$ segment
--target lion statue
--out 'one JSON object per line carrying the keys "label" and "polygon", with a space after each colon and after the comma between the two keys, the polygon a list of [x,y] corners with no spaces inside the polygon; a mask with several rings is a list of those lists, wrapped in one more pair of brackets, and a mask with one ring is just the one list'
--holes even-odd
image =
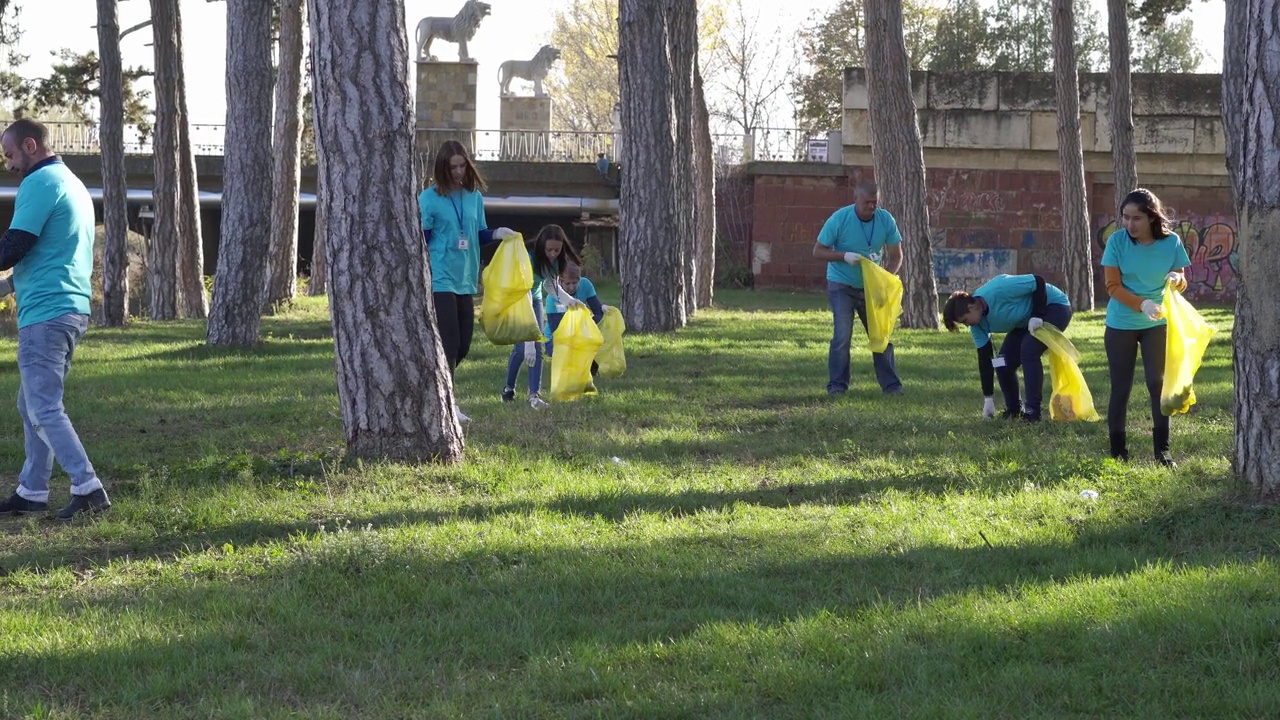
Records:
{"label": "lion statue", "polygon": [[483,18],[491,13],[491,4],[477,0],[468,0],[455,17],[425,17],[419,23],[416,30],[416,45],[418,49],[418,62],[435,61],[439,59],[429,53],[432,41],[438,39],[459,44],[459,62],[474,62],[467,52],[467,41],[473,38]]}
{"label": "lion statue", "polygon": [[502,63],[498,71],[498,78],[501,86],[500,95],[505,96],[510,96],[509,84],[513,78],[520,78],[530,81],[534,84],[535,97],[546,97],[542,84],[553,63],[560,59],[562,51],[549,45],[544,45],[531,60],[509,60]]}

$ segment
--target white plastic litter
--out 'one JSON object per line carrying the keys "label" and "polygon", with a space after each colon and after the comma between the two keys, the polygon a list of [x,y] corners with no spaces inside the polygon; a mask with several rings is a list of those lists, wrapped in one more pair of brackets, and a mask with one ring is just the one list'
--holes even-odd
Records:
{"label": "white plastic litter", "polygon": [[1087,489],[1080,492],[1080,497],[1084,499],[1091,500],[1096,500],[1099,496],[1098,492],[1094,490]]}

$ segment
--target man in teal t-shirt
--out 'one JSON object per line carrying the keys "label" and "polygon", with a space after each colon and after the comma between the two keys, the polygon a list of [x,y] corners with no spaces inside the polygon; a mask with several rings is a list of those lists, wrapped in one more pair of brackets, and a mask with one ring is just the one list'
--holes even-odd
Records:
{"label": "man in teal t-shirt", "polygon": [[[828,395],[837,396],[847,391],[850,379],[850,346],[855,312],[866,331],[867,326],[866,305],[860,262],[864,257],[896,274],[902,265],[901,238],[895,219],[889,212],[878,207],[878,189],[873,182],[863,182],[857,186],[854,204],[838,209],[824,224],[813,250],[814,257],[827,261],[827,288],[829,301],[833,314],[833,335],[829,349],[828,361],[829,381],[827,387]],[[873,353],[873,365],[878,383],[886,394],[901,394],[904,390],[897,374],[893,346],[891,342],[883,353]]]}
{"label": "man in teal t-shirt", "polygon": [[0,297],[16,292],[18,304],[18,364],[20,379],[17,404],[23,422],[26,457],[15,494],[0,502],[0,514],[21,514],[47,511],[50,479],[55,458],[72,479],[72,501],[56,515],[61,521],[109,508],[111,503],[63,406],[64,383],[77,343],[87,329],[90,306],[92,259],[95,225],[93,202],[86,187],[48,147],[47,131],[43,124],[24,118],[11,124],[0,137],[9,170],[23,173],[11,225],[0,241],[0,271],[14,268],[12,277],[0,282]]}

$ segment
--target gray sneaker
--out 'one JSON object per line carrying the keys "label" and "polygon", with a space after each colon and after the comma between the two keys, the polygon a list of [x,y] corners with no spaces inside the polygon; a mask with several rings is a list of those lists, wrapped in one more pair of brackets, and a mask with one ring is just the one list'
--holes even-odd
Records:
{"label": "gray sneaker", "polygon": [[81,514],[92,514],[108,510],[112,505],[104,490],[100,488],[86,495],[73,495],[70,503],[59,511],[56,516],[58,520],[69,521]]}
{"label": "gray sneaker", "polygon": [[48,506],[46,502],[35,502],[22,497],[15,492],[8,498],[0,502],[0,515],[12,514],[15,515],[21,515],[47,512]]}

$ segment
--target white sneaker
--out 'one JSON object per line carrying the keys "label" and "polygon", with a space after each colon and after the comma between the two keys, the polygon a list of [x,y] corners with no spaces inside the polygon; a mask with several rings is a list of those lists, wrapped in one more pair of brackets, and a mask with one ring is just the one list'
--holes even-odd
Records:
{"label": "white sneaker", "polygon": [[467,423],[471,422],[471,418],[465,415],[455,403],[453,408],[459,423]]}
{"label": "white sneaker", "polygon": [[544,400],[538,395],[534,394],[529,396],[529,403],[532,408],[537,409],[542,409],[548,407],[549,403]]}

